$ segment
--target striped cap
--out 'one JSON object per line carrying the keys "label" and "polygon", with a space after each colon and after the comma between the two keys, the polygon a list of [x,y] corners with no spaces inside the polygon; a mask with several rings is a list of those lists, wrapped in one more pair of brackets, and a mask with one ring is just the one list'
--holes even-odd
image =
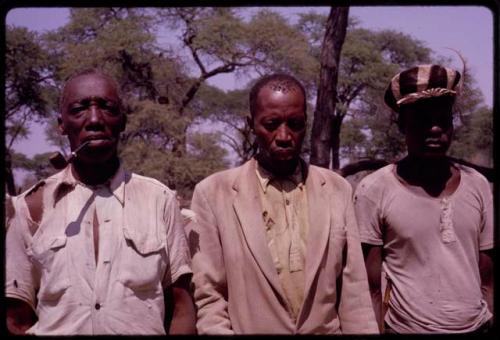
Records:
{"label": "striped cap", "polygon": [[386,104],[395,111],[399,112],[400,105],[412,103],[420,99],[426,98],[437,97],[445,95],[454,96],[457,94],[458,86],[461,76],[458,71],[438,65],[420,65],[406,70],[393,77],[385,93],[384,99]]}

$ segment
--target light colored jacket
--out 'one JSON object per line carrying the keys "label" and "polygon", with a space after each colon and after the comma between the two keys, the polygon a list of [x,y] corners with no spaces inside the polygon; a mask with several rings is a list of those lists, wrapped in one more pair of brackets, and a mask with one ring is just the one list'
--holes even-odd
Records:
{"label": "light colored jacket", "polygon": [[200,334],[278,334],[312,333],[319,334],[336,333],[353,334],[378,332],[369,292],[366,273],[352,203],[352,190],[350,184],[334,172],[314,166],[309,166],[306,182],[310,227],[307,244],[306,257],[304,302],[295,323],[289,315],[284,294],[268,248],[259,197],[257,177],[255,171],[256,161],[252,159],[240,167],[214,174],[198,184],[194,191],[191,208],[196,214],[195,219],[186,226],[193,263],[195,298],[198,309],[197,329]]}

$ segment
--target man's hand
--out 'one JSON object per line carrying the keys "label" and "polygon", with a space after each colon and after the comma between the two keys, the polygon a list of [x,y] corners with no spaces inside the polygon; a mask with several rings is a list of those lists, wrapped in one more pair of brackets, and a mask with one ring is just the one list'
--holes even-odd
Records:
{"label": "man's hand", "polygon": [[37,321],[37,317],[31,307],[25,302],[19,299],[7,298],[7,309],[6,313],[7,321],[7,329],[10,334],[15,335],[24,335],[27,330]]}

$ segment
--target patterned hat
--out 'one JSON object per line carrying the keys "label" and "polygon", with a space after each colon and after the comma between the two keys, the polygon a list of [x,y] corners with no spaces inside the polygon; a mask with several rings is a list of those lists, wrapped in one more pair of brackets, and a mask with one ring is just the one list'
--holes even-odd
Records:
{"label": "patterned hat", "polygon": [[420,99],[427,98],[445,96],[456,96],[461,76],[458,71],[438,65],[420,65],[401,72],[393,77],[385,93],[384,99],[386,104],[395,111],[399,112],[400,106],[404,104],[410,104]]}

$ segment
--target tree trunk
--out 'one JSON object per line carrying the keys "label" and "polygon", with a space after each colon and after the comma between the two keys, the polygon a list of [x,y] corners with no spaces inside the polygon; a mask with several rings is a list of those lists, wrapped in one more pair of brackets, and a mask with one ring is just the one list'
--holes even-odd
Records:
{"label": "tree trunk", "polygon": [[332,116],[331,138],[330,144],[331,148],[331,169],[339,169],[340,165],[339,157],[340,141],[340,137],[341,125],[343,120],[343,116],[337,115],[333,117]]}
{"label": "tree trunk", "polygon": [[9,195],[13,196],[17,195],[16,186],[15,187],[15,182],[12,170],[12,164],[10,151],[6,149],[5,152],[5,182],[7,187],[7,191]]}
{"label": "tree trunk", "polygon": [[[332,7],[327,22],[325,36],[323,41],[320,59],[321,66],[316,108],[314,114],[314,118],[311,137],[311,163],[323,167],[328,168],[330,164],[330,150],[337,155],[336,168],[338,168],[338,156],[340,125],[336,128],[335,117],[335,109],[337,101],[337,91],[338,69],[341,51],[345,39],[348,17],[349,7]],[[336,142],[336,147],[331,144]],[[336,148],[335,152],[332,147]]]}

